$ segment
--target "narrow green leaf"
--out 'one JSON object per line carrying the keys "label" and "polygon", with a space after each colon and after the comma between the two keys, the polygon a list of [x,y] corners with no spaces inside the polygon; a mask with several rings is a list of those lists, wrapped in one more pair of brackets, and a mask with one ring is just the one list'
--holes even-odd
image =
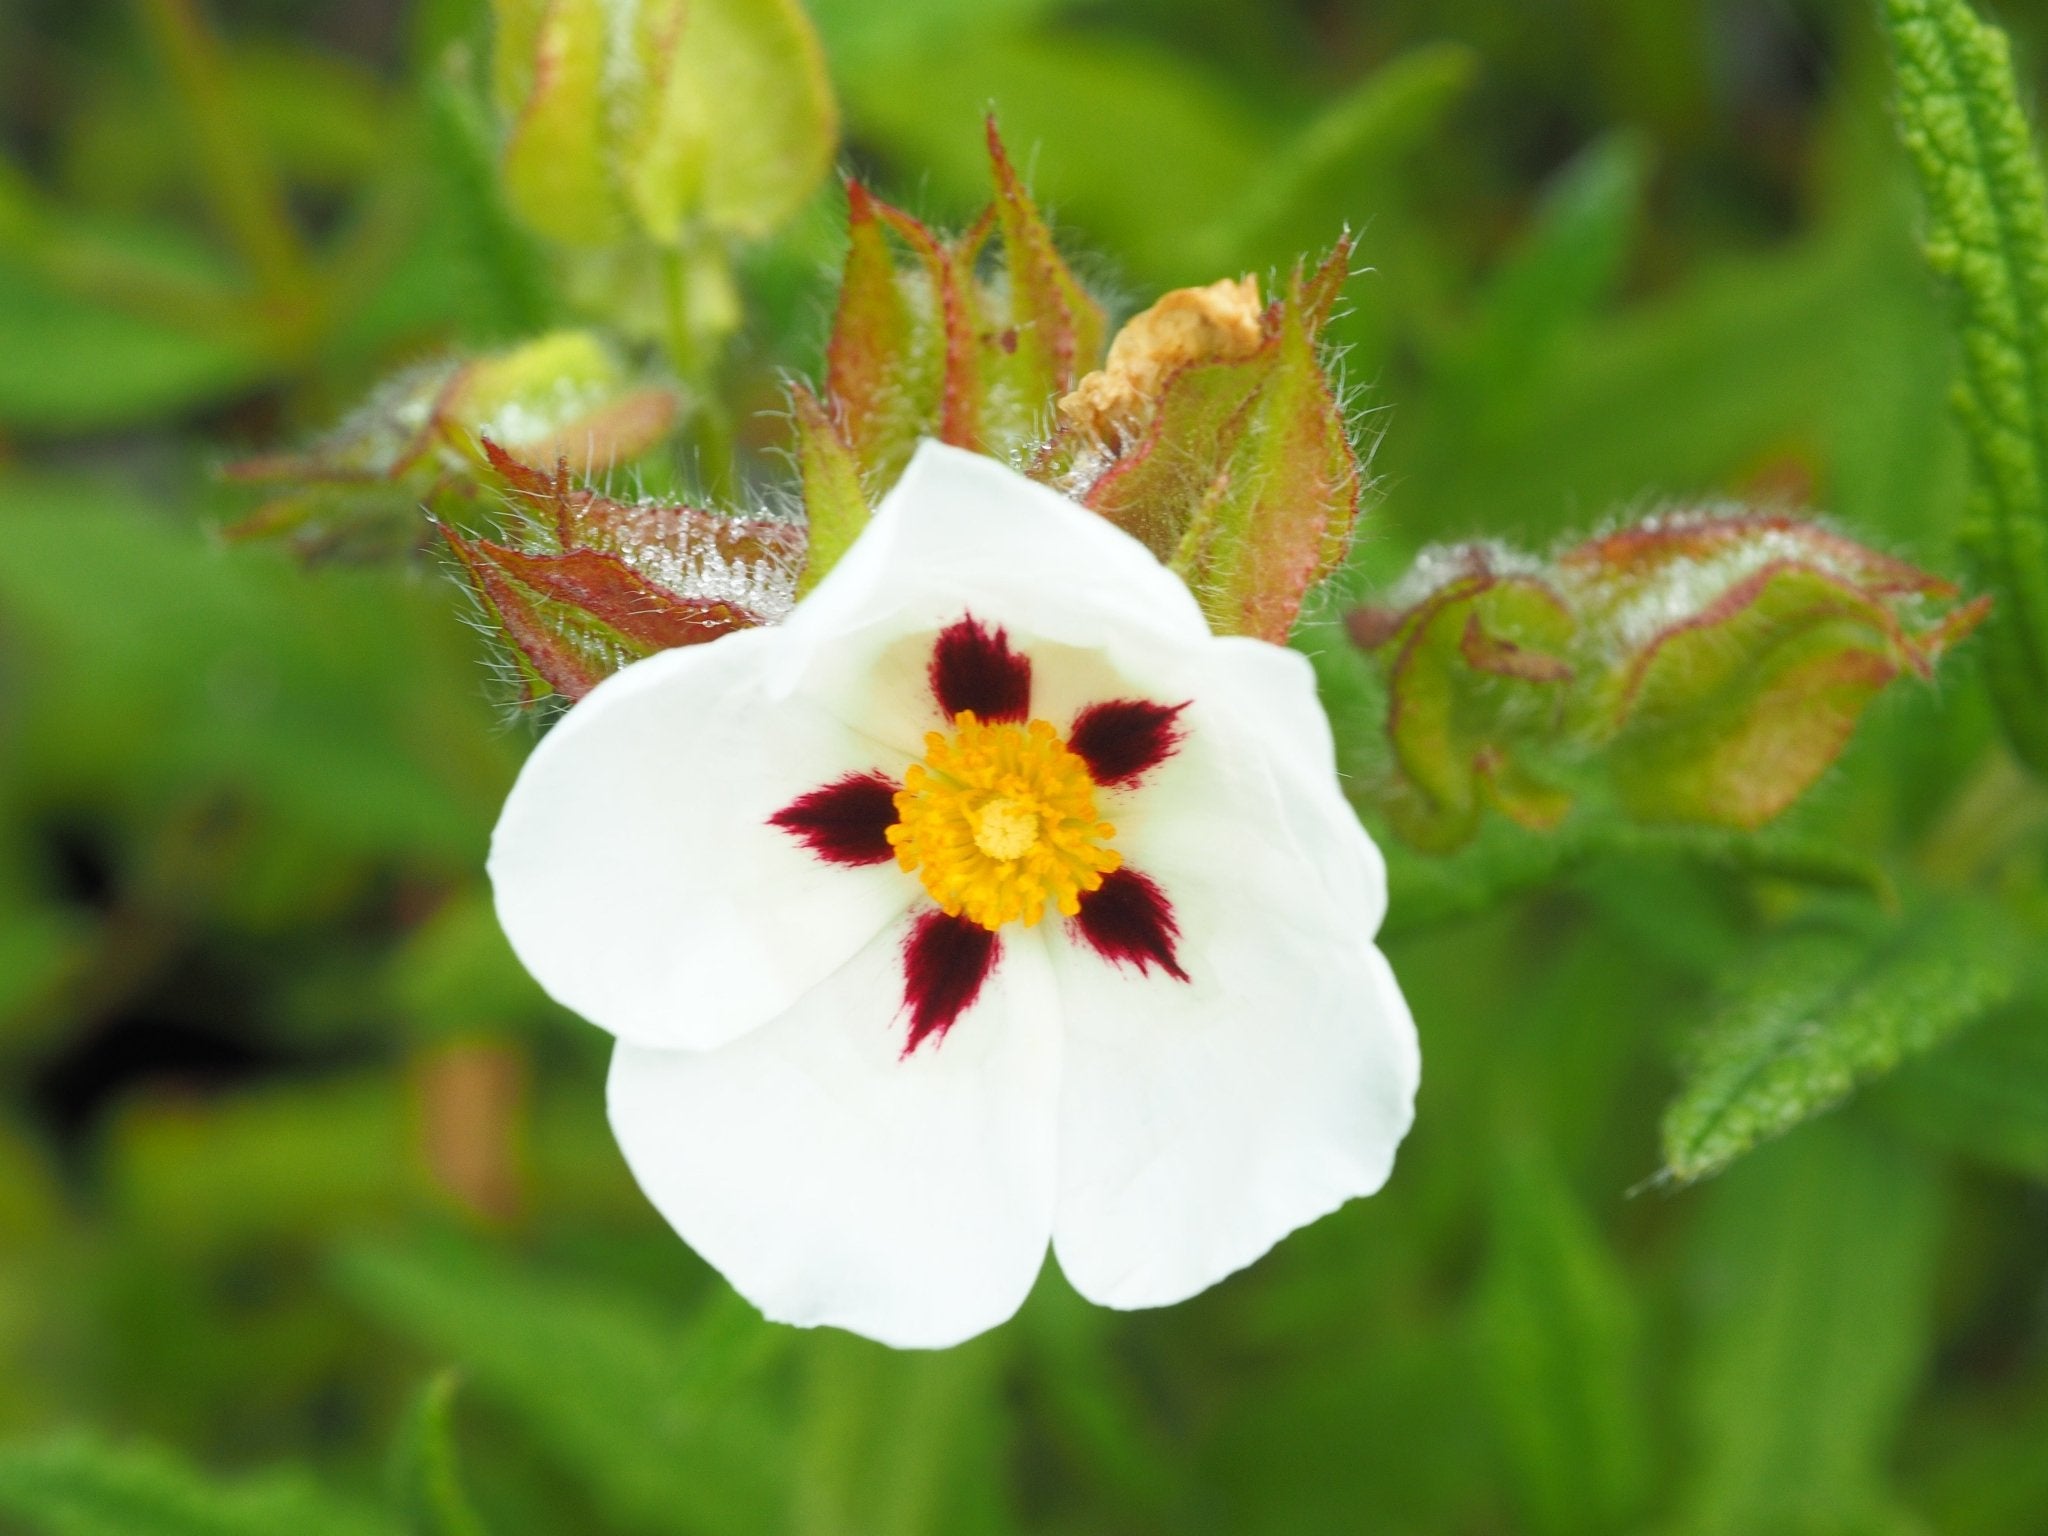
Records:
{"label": "narrow green leaf", "polygon": [[407,1536],[485,1536],[486,1528],[470,1502],[461,1479],[453,1433],[452,1406],[458,1380],[453,1372],[443,1372],[426,1383],[407,1419],[394,1450],[393,1481],[396,1499]]}
{"label": "narrow green leaf", "polygon": [[1696,1450],[1678,1529],[1690,1536],[1780,1536],[1790,1532],[1872,1533],[1906,1529],[1892,1513],[1881,1476],[1887,1451],[1930,1344],[1933,1267],[1942,1238],[1938,1184],[1929,1168],[1905,1151],[1838,1120],[1756,1156],[1712,1188],[1691,1260],[1698,1343],[1685,1377]]}
{"label": "narrow green leaf", "polygon": [[140,1446],[116,1446],[84,1437],[68,1437],[0,1451],[0,1512],[19,1520],[31,1536],[281,1536],[391,1536],[390,1528],[321,1491],[297,1472],[275,1472],[229,1482],[215,1482],[162,1451]]}
{"label": "narrow green leaf", "polygon": [[1649,159],[1642,139],[1619,131],[1591,145],[1566,166],[1546,192],[1529,228],[1496,270],[1477,303],[1469,331],[1447,362],[1438,387],[1449,394],[1443,407],[1459,415],[1469,431],[1483,431],[1536,396],[1574,326],[1590,316],[1619,279],[1632,242]]}
{"label": "narrow green leaf", "polygon": [[1538,1536],[1591,1536],[1625,1528],[1646,1494],[1651,1454],[1640,1357],[1640,1319],[1629,1282],[1541,1145],[1523,1143],[1510,1148],[1496,1175],[1488,1266],[1479,1294],[1476,1323],[1480,1356],[1524,1529]]}
{"label": "narrow green leaf", "polygon": [[462,1364],[478,1392],[525,1426],[538,1444],[587,1487],[596,1510],[623,1530],[654,1536],[751,1536],[781,1528],[786,1502],[787,1431],[758,1393],[762,1371],[796,1334],[766,1323],[723,1287],[692,1311],[658,1314],[639,1300],[557,1281],[480,1250],[364,1248],[343,1255],[342,1283],[366,1307],[434,1352]]}
{"label": "narrow green leaf", "polygon": [[1900,130],[1927,205],[1926,256],[1945,283],[1962,366],[1956,401],[1972,449],[1974,476],[1973,516],[1964,541],[1998,602],[1987,637],[1990,675],[2014,748],[2034,769],[2048,774],[2048,194],[2018,93],[2005,33],[1979,19],[1966,0],[1885,0],[1884,11],[1895,52]]}
{"label": "narrow green leaf", "polygon": [[1684,1088],[1663,1119],[1663,1145],[1668,1174],[1687,1181],[1711,1175],[1753,1147],[1835,1106],[1863,1083],[1891,1072],[1901,1061],[1930,1050],[2005,1001],[2017,986],[2021,949],[1994,908],[1960,904],[1932,909],[1870,937],[1820,929],[1787,936],[1762,955],[1724,1000],[1695,1045]]}
{"label": "narrow green leaf", "polygon": [[430,166],[439,194],[435,209],[435,226],[465,278],[461,321],[465,338],[477,344],[500,343],[544,330],[553,312],[548,276],[537,244],[513,217],[499,179],[493,130],[463,71],[444,66],[426,82],[426,127]]}

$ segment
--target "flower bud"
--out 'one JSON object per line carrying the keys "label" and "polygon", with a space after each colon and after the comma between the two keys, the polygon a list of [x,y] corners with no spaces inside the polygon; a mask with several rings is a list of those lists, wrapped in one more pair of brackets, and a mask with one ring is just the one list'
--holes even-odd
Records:
{"label": "flower bud", "polygon": [[1658,516],[1538,561],[1485,545],[1425,552],[1386,604],[1352,613],[1350,635],[1385,667],[1394,776],[1382,792],[1389,819],[1418,846],[1443,851],[1470,838],[1487,804],[1531,827],[1554,823],[1569,805],[1549,776],[1570,763],[1573,780],[1600,778],[1625,812],[1641,820],[1754,830],[1789,807],[1840,754],[1869,700],[1904,671],[1927,677],[1937,657],[1983,619],[1988,599],[1956,605],[1954,586],[1810,522],[1786,516],[1732,512]]}
{"label": "flower bud", "polygon": [[1425,552],[1386,606],[1357,609],[1346,622],[1355,643],[1383,658],[1389,694],[1388,733],[1398,772],[1385,806],[1400,833],[1418,847],[1445,852],[1471,838],[1489,804],[1525,826],[1548,829],[1567,813],[1571,800],[1549,781],[1540,761],[1543,744],[1554,732],[1573,668],[1566,660],[1576,622],[1558,593],[1512,553],[1476,544]]}
{"label": "flower bud", "polygon": [[[854,183],[849,186],[849,251],[827,356],[826,407],[872,496],[892,484],[919,438],[928,436],[1001,458],[1014,458],[1038,442],[1050,426],[1053,403],[1100,357],[1106,326],[1100,305],[1084,290],[1062,260],[1035,205],[1013,170],[992,121],[986,127],[997,201],[966,233],[948,239]],[[981,274],[983,252],[993,237],[1001,245],[1001,275]]]}
{"label": "flower bud", "polygon": [[1260,310],[1254,280],[1247,278],[1172,293],[1123,328],[1107,363],[1061,401],[1062,429],[1040,454],[1035,471],[1136,536],[1190,583],[1216,631],[1285,641],[1307,591],[1341,563],[1360,507],[1363,480],[1335,388],[1318,349],[1318,338],[1349,267],[1348,241],[1313,271],[1297,268],[1282,299]]}
{"label": "flower bud", "polygon": [[502,172],[511,203],[534,229],[568,246],[603,246],[633,235],[671,249],[689,244],[700,230],[731,239],[756,239],[773,232],[799,209],[828,170],[837,140],[836,113],[815,32],[794,0],[503,0],[493,0],[496,27],[495,86],[499,107],[509,125]]}
{"label": "flower bud", "polygon": [[392,538],[407,546],[418,536],[418,504],[447,491],[470,495],[487,461],[481,443],[488,437],[512,456],[536,462],[562,461],[576,475],[607,471],[645,454],[667,436],[682,403],[673,386],[635,375],[611,346],[590,332],[564,330],[504,351],[468,359],[449,359],[405,372],[384,384],[336,430],[303,453],[246,460],[228,471],[238,481],[290,486],[235,528],[242,537],[289,532],[319,547]]}
{"label": "flower bud", "polygon": [[1616,790],[1628,811],[1643,819],[1757,828],[1790,806],[1840,754],[1869,701],[1904,671],[1927,677],[1940,654],[1977,625],[1989,609],[1988,598],[1952,608],[1955,586],[1814,524],[1781,515],[1711,512],[1668,515],[1590,541],[1558,557],[1558,574],[1604,655],[1599,685],[1584,701]]}

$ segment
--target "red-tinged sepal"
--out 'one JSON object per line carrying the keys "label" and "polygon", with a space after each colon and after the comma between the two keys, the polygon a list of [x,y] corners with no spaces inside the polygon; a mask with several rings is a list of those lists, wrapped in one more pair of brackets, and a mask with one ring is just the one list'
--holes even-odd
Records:
{"label": "red-tinged sepal", "polygon": [[[1040,214],[1012,168],[991,122],[988,132],[996,195],[992,206],[964,232],[949,239],[855,183],[849,185],[849,248],[827,358],[823,411],[850,452],[866,495],[877,498],[893,483],[920,437],[930,437],[1001,458],[1017,457],[1042,439],[1053,420],[1054,402],[1100,359],[1105,328],[1104,312],[1063,261]],[[992,242],[1001,253],[996,271],[984,259]],[[799,439],[811,431],[798,404]]]}
{"label": "red-tinged sepal", "polygon": [[1840,755],[1868,703],[1902,673],[1928,677],[1940,655],[1983,620],[1990,600],[1960,602],[1954,585],[1810,522],[1773,514],[1673,514],[1591,541],[1558,557],[1559,572],[1613,663],[1583,705],[1621,803],[1639,818],[1754,829],[1793,804]]}
{"label": "red-tinged sepal", "polygon": [[1106,368],[1088,376],[1060,404],[1062,427],[1041,452],[1034,470],[1133,534],[1190,583],[1216,632],[1284,641],[1308,591],[1335,569],[1347,549],[1362,499],[1363,472],[1318,340],[1351,257],[1347,240],[1315,269],[1296,268],[1284,299],[1262,308],[1251,277],[1173,292],[1125,326],[1112,344]]}
{"label": "red-tinged sepal", "polygon": [[1405,838],[1428,851],[1446,851],[1471,838],[1488,806],[1531,828],[1546,829],[1560,821],[1572,804],[1546,762],[1575,672],[1568,659],[1577,623],[1561,595],[1542,577],[1500,551],[1474,545],[1426,553],[1389,605],[1357,610],[1347,621],[1354,640],[1382,661],[1388,688],[1387,728],[1396,771],[1380,791],[1385,811]]}
{"label": "red-tinged sepal", "polygon": [[442,531],[486,614],[515,659],[529,703],[554,692],[573,702],[617,669],[661,650],[700,643],[780,618],[788,610],[803,552],[802,528],[781,520],[732,518],[679,504],[619,501],[575,484],[565,463],[543,472],[486,439],[484,452],[510,500],[516,536],[504,541],[465,535],[445,525]]}

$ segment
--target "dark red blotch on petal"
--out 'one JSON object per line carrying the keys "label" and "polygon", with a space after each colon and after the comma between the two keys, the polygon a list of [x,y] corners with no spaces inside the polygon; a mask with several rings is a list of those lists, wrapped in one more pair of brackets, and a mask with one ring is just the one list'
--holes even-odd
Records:
{"label": "dark red blotch on petal", "polygon": [[1170,902],[1157,884],[1147,876],[1127,867],[1108,873],[1099,889],[1082,897],[1079,914],[1071,921],[1073,927],[1101,957],[1115,964],[1133,964],[1144,974],[1155,964],[1167,974],[1184,982],[1190,979],[1175,957],[1179,933]]}
{"label": "dark red blotch on petal", "polygon": [[1074,721],[1067,745],[1085,761],[1097,785],[1129,785],[1172,755],[1184,738],[1179,716],[1186,704],[1168,706],[1145,700],[1123,699],[1094,704],[1081,711]]}
{"label": "dark red blotch on petal", "polygon": [[950,717],[969,709],[983,722],[1023,721],[1028,718],[1031,694],[1031,663],[1029,657],[1011,650],[1005,630],[984,626],[969,614],[940,632],[935,641],[930,666],[931,687],[939,706]]}
{"label": "dark red blotch on petal", "polygon": [[894,852],[886,837],[887,829],[899,819],[894,803],[895,783],[880,772],[853,773],[802,796],[771,817],[769,822],[794,836],[820,858],[835,864],[854,866],[876,864],[890,859]]}
{"label": "dark red blotch on petal", "polygon": [[1000,955],[997,934],[968,919],[929,909],[915,919],[904,949],[906,1003],[910,1014],[910,1034],[903,1053],[907,1057],[928,1037],[940,1038],[975,1000]]}

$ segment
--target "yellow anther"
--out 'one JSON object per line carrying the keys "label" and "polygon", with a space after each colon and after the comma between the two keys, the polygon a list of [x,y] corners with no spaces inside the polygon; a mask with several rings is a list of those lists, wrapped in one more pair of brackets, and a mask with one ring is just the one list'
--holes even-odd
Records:
{"label": "yellow anther", "polygon": [[1078,911],[1081,894],[1100,888],[1104,875],[1120,867],[1122,857],[1106,844],[1116,829],[1096,816],[1094,782],[1084,762],[1047,722],[984,724],[969,710],[956,715],[953,734],[929,733],[924,761],[911,767],[894,799],[899,821],[887,831],[901,868],[915,872],[940,908],[993,930],[1012,920],[1036,925],[1050,905],[1069,917]]}

